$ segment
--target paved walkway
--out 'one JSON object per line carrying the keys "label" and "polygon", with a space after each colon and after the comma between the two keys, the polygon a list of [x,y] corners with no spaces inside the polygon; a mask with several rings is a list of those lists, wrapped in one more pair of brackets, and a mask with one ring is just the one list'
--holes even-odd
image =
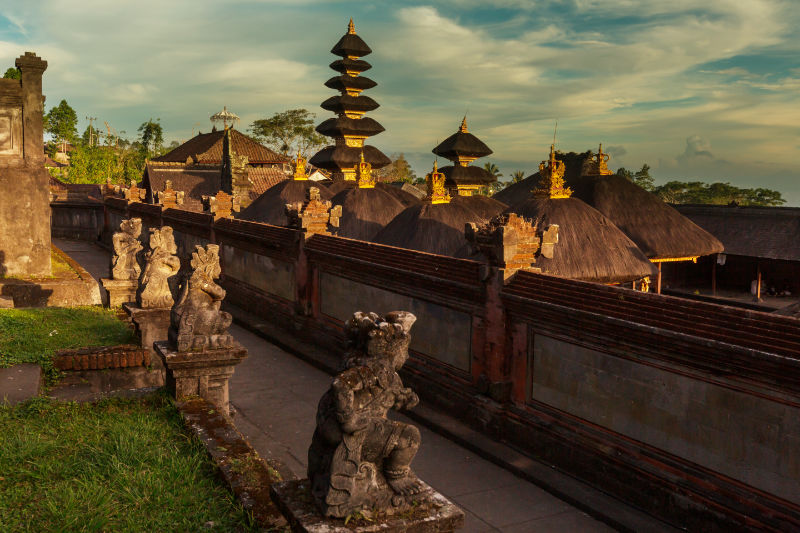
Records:
{"label": "paved walkway", "polygon": [[[466,513],[465,532],[503,531],[512,532],[535,532],[558,531],[567,532],[614,531],[607,526],[532,484],[477,456],[422,426],[422,446],[412,466],[421,478],[459,505]],[[237,411],[235,423],[261,455],[282,460],[299,477],[305,477],[308,449],[314,429],[317,403],[330,384],[330,376],[236,325],[231,332],[249,351],[249,358],[239,365],[230,383],[231,400]]]}

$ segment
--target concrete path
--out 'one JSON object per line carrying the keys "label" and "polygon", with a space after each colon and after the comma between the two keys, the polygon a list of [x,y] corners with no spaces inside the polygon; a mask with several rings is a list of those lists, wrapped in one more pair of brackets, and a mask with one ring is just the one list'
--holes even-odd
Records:
{"label": "concrete path", "polygon": [[63,251],[78,263],[91,274],[93,278],[97,281],[103,304],[107,305],[108,301],[108,297],[107,293],[100,283],[100,278],[106,278],[110,277],[110,267],[111,253],[96,244],[82,241],[60,239],[54,238],[52,241],[54,245]]}
{"label": "concrete path", "polygon": [[[485,460],[422,426],[422,446],[412,465],[418,475],[465,510],[466,518],[465,532],[503,531],[512,532],[537,532],[558,531],[565,532],[614,531],[607,526],[532,484]],[[282,460],[299,477],[305,477],[308,449],[314,429],[317,403],[330,384],[330,376],[236,325],[231,332],[249,351],[249,358],[238,366],[230,384],[230,398],[237,412],[234,422],[261,455]]]}

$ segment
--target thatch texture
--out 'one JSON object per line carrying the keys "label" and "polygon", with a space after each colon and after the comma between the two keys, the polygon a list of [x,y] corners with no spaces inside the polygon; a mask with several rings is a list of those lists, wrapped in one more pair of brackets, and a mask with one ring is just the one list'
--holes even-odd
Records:
{"label": "thatch texture", "polygon": [[483,195],[463,196],[455,194],[450,202],[454,204],[460,204],[473,211],[484,219],[490,219],[494,216],[501,213],[507,209],[507,205],[493,198]]}
{"label": "thatch texture", "polygon": [[633,242],[607,218],[598,211],[577,198],[561,198],[537,197],[529,194],[528,199],[511,207],[507,211],[535,220],[542,229],[554,224],[559,225],[558,242],[554,248],[553,258],[538,257],[536,265],[547,273],[567,278],[605,283],[616,283],[636,280],[657,274],[657,269]]}
{"label": "thatch texture", "polygon": [[344,74],[330,78],[325,84],[329,88],[342,91],[345,91],[349,88],[353,88],[365,90],[375,87],[378,84],[373,80],[364,76],[352,76],[345,74]]}
{"label": "thatch texture", "polygon": [[363,117],[359,119],[350,118],[343,115],[338,117],[325,120],[316,128],[317,132],[325,136],[334,137],[348,135],[355,135],[374,136],[386,130],[383,126],[373,119],[368,117]]}
{"label": "thatch texture", "polygon": [[236,218],[265,223],[278,226],[285,226],[287,222],[285,211],[286,204],[292,203],[305,202],[308,189],[316,186],[320,191],[321,200],[328,200],[333,196],[329,190],[317,182],[306,180],[293,180],[289,179],[281,182],[269,188],[240,213]]}
{"label": "thatch texture", "polygon": [[425,202],[405,209],[379,232],[372,241],[379,243],[441,255],[456,256],[467,244],[464,235],[465,224],[471,222],[485,222],[482,217],[461,203],[452,203],[433,204]]}
{"label": "thatch texture", "polygon": [[356,111],[367,112],[377,109],[380,105],[373,99],[368,96],[363,95],[355,96],[351,96],[347,94],[333,96],[324,101],[321,105],[323,109],[331,111],[337,114],[342,114],[348,111]]}
{"label": "thatch texture", "polygon": [[379,231],[403,210],[403,205],[392,195],[381,188],[369,188],[347,187],[337,193],[331,200],[334,206],[342,205],[342,214],[340,218],[340,225],[337,234],[343,237],[368,241],[372,240]]}
{"label": "thatch texture", "polygon": [[392,195],[394,197],[405,207],[419,204],[421,200],[419,197],[406,190],[402,186],[398,186],[391,183],[383,182],[377,182],[375,187],[381,189]]}
{"label": "thatch texture", "polygon": [[346,71],[359,72],[363,72],[373,67],[366,61],[358,59],[354,60],[345,58],[346,59],[340,59],[335,61],[330,64],[330,68],[338,72],[345,73]]}
{"label": "thatch texture", "polygon": [[362,152],[364,156],[364,160],[372,165],[373,171],[382,168],[390,164],[391,160],[378,149],[370,145],[365,145],[361,148],[338,145],[332,145],[324,148],[317,152],[308,162],[314,166],[333,172],[343,169],[352,168],[360,162]]}
{"label": "thatch texture", "polygon": [[676,205],[675,209],[721,241],[727,254],[791,261],[800,261],[800,208],[784,207],[751,207],[708,205]]}
{"label": "thatch texture", "polygon": [[722,252],[723,244],[713,235],[665,203],[657,196],[643,189],[624,177],[616,175],[586,176],[568,180],[568,184],[574,191],[573,196],[578,197],[605,215],[621,230],[637,244],[647,257],[654,259],[684,258],[702,256]]}
{"label": "thatch texture", "polygon": [[451,160],[455,160],[459,156],[463,156],[479,158],[492,154],[493,152],[486,144],[469,132],[458,131],[447,138],[432,150],[433,153]]}
{"label": "thatch texture", "polygon": [[496,177],[485,169],[477,166],[464,166],[458,165],[454,166],[451,165],[439,168],[439,172],[445,174],[447,188],[454,187],[458,185],[486,185],[497,181]]}
{"label": "thatch texture", "polygon": [[337,42],[331,50],[331,53],[345,58],[349,56],[362,57],[371,53],[371,50],[367,44],[355,33],[347,33]]}

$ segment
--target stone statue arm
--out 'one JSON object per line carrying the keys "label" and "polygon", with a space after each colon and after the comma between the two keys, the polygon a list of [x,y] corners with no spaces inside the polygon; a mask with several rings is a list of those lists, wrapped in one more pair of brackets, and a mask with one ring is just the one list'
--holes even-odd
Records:
{"label": "stone statue arm", "polygon": [[405,409],[410,409],[419,404],[419,396],[410,388],[404,387],[401,378],[396,373],[395,375],[397,386],[395,389],[395,398],[394,409],[398,410]]}
{"label": "stone statue arm", "polygon": [[332,386],[337,418],[340,423],[344,433],[353,433],[367,427],[369,423],[369,405],[378,399],[373,397],[367,405],[358,405],[356,399],[356,393],[363,391],[368,394],[367,389],[372,389],[379,385],[377,378],[374,374],[364,367],[357,367],[342,372],[334,381]]}
{"label": "stone statue arm", "polygon": [[[227,292],[220,286],[213,281],[203,276],[197,288],[210,295],[214,301],[219,301],[223,300]],[[179,269],[179,262],[178,267]]]}
{"label": "stone statue arm", "polygon": [[[177,256],[169,255],[165,262],[166,265],[174,272],[178,272],[180,269],[180,260]],[[223,296],[224,298],[224,293]]]}

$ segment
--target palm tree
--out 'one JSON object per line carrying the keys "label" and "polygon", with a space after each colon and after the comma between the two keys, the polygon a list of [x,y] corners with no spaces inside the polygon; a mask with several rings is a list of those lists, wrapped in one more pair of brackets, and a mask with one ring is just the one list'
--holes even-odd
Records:
{"label": "palm tree", "polygon": [[498,179],[504,175],[499,171],[499,169],[494,163],[488,162],[484,165],[484,169],[494,176],[495,179]]}
{"label": "palm tree", "polygon": [[523,170],[518,170],[511,174],[512,179],[512,183],[516,183],[521,181],[525,178],[525,174]]}

